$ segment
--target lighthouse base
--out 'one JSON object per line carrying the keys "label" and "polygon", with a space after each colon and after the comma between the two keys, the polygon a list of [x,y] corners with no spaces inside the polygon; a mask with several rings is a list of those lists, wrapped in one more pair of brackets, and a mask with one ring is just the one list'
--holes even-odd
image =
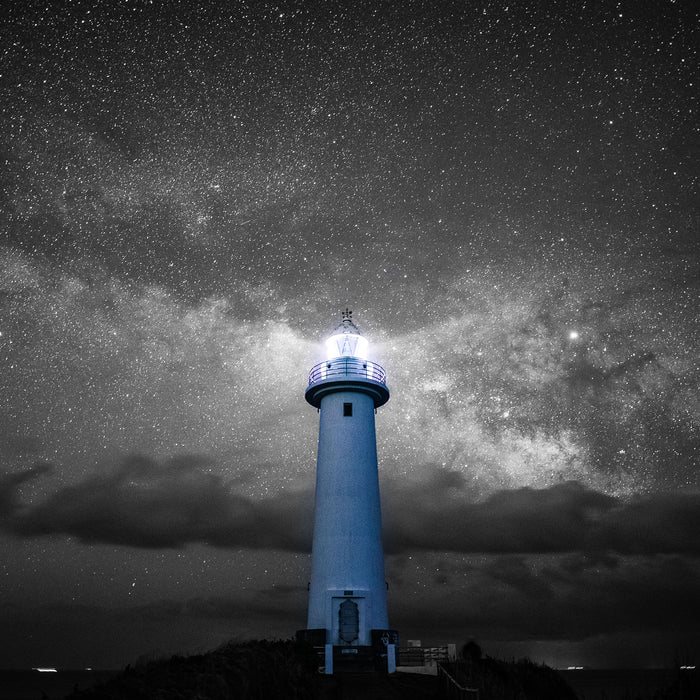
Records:
{"label": "lighthouse base", "polygon": [[297,631],[296,636],[297,641],[304,642],[312,645],[319,656],[319,663],[325,674],[331,674],[339,672],[359,672],[394,673],[398,664],[399,636],[397,631],[388,629],[381,630],[371,629],[372,646],[350,645],[335,645],[326,643],[327,634],[325,629],[305,629]]}

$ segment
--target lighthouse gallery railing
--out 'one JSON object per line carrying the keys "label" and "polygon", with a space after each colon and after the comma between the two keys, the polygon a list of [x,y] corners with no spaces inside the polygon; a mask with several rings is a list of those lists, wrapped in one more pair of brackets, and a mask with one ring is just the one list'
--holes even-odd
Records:
{"label": "lighthouse gallery railing", "polygon": [[373,362],[351,357],[339,357],[315,365],[311,370],[309,376],[309,385],[325,380],[346,377],[360,377],[386,385],[386,372],[381,366]]}

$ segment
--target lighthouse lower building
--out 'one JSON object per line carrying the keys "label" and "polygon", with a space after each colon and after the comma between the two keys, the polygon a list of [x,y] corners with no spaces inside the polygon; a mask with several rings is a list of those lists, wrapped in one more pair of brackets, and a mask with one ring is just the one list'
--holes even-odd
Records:
{"label": "lighthouse lower building", "polygon": [[326,343],[328,359],[312,368],[305,397],[320,413],[314,529],[307,627],[297,635],[324,649],[326,673],[340,670],[395,670],[398,634],[389,627],[387,611],[387,587],[381,538],[381,515],[375,425],[375,411],[390,399],[384,369],[367,359],[367,342],[352,322],[350,312],[346,310],[340,325]]}

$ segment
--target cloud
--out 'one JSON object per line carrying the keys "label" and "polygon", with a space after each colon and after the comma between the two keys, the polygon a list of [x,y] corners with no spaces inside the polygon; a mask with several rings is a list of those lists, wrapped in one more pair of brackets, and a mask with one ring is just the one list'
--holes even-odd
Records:
{"label": "cloud", "polygon": [[[390,598],[392,623],[400,629],[412,629],[424,636],[430,636],[434,629],[446,630],[446,635],[457,639],[472,636],[484,639],[554,639],[576,640],[602,638],[610,634],[651,635],[656,637],[655,645],[664,644],[675,636],[695,635],[694,622],[700,612],[700,567],[696,558],[673,555],[599,557],[577,553],[551,555],[494,555],[455,563],[444,567],[447,572],[446,581],[426,586],[417,592],[409,583],[394,587]],[[431,559],[418,556],[421,565],[429,566]],[[428,623],[425,617],[424,610],[432,611]]]}
{"label": "cloud", "polygon": [[40,475],[46,470],[35,469],[5,477],[0,495],[6,529],[24,537],[61,534],[76,537],[84,542],[95,542],[149,548],[181,547],[188,543],[203,542],[219,547],[271,548],[296,551],[308,549],[310,518],[300,518],[298,513],[311,511],[310,495],[305,492],[282,493],[277,497],[259,501],[234,493],[230,485],[219,475],[207,471],[208,461],[196,456],[181,456],[161,463],[143,456],[131,456],[111,473],[89,477],[74,485],[63,487],[34,506],[20,506],[14,493],[17,485]]}
{"label": "cloud", "polygon": [[305,608],[307,602],[308,594],[306,586],[296,586],[283,585],[259,590],[235,590],[235,597],[200,597],[181,600],[164,600],[148,603],[137,608],[139,615],[155,620],[166,621],[179,617],[196,618],[215,620],[229,619],[237,621],[247,617],[264,618],[268,620],[281,619],[292,616]]}
{"label": "cloud", "polygon": [[524,488],[497,491],[479,502],[471,502],[464,491],[455,487],[455,481],[438,470],[435,478],[409,487],[390,482],[385,489],[385,547],[388,552],[427,550],[467,552],[510,553],[590,551],[609,550],[626,553],[700,553],[700,492],[657,493],[625,500],[598,492],[572,480],[543,489]]}
{"label": "cloud", "polygon": [[[143,548],[176,548],[198,542],[224,548],[273,549],[306,552],[310,550],[313,494],[309,490],[281,491],[275,496],[256,499],[236,492],[233,483],[212,470],[208,459],[192,455],[175,457],[161,462],[142,456],[131,456],[112,472],[91,476],[49,494],[41,503],[23,504],[17,496],[17,487],[50,471],[44,463],[24,472],[5,475],[0,482],[0,513],[4,529],[23,538],[54,535],[73,536],[84,542],[114,544]],[[408,485],[391,480],[384,488],[384,542],[387,553],[419,551],[447,551],[471,553],[518,553],[615,552],[629,554],[683,553],[700,555],[700,494],[693,492],[660,493],[627,500],[609,496],[572,481],[543,489],[523,488],[499,491],[480,501],[471,501],[461,474],[447,470],[435,470],[432,478]]]}
{"label": "cloud", "polygon": [[[26,667],[26,658],[33,659],[37,665],[52,665],[64,668],[82,668],[88,663],[95,668],[117,668],[146,655],[158,657],[171,654],[202,653],[232,639],[288,638],[305,625],[306,590],[305,586],[299,591],[285,594],[273,589],[249,593],[236,588],[228,599],[207,597],[159,600],[140,605],[109,607],[91,604],[50,602],[29,607],[0,604],[0,614],[3,620],[3,634],[0,640],[0,652],[8,667]],[[41,634],[27,632],[41,630]]]}
{"label": "cloud", "polygon": [[29,469],[21,472],[0,475],[0,519],[13,515],[20,507],[17,496],[17,488],[23,484],[32,480],[44,474],[50,473],[54,470],[51,465],[47,463],[38,463]]}
{"label": "cloud", "polygon": [[[0,603],[0,614],[3,620],[3,634],[0,638],[0,653],[7,666],[25,667],[27,657],[39,665],[52,665],[67,668],[85,667],[86,662],[96,668],[117,668],[145,656],[159,657],[175,653],[200,653],[232,639],[273,638],[287,638],[303,626],[307,592],[304,587],[277,587],[255,591],[236,588],[229,597],[202,596],[193,598],[156,600],[137,605],[109,607],[92,604],[53,602],[43,602],[35,606],[19,606]],[[28,634],[27,630],[41,630],[42,634]]]}

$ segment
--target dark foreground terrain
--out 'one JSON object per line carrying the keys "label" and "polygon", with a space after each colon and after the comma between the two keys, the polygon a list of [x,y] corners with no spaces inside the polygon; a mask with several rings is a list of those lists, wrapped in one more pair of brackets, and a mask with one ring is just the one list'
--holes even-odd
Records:
{"label": "dark foreground terrain", "polygon": [[[253,641],[244,643],[231,643],[204,655],[178,656],[128,667],[121,673],[94,688],[76,691],[67,696],[71,700],[278,700],[437,700],[448,697],[449,678],[428,675],[401,673],[390,675],[375,673],[338,673],[329,677],[318,673],[318,659],[312,647],[291,641]],[[469,665],[451,664],[449,673],[460,682],[481,683],[480,700],[530,699],[577,700],[566,684],[553,670],[529,664],[525,667],[485,659],[484,674],[479,671],[481,661]]]}
{"label": "dark foreground terrain", "polygon": [[[120,674],[95,688],[74,692],[68,697],[73,700],[257,700],[436,700],[457,696],[451,693],[452,681],[443,674],[439,677],[419,674],[338,673],[329,677],[318,673],[318,659],[311,647],[291,641],[252,641],[240,644],[231,643],[207,654],[185,657],[176,656],[127,668]],[[448,672],[455,682],[479,688],[480,700],[550,700],[576,700],[576,696],[557,673],[551,669],[528,662],[509,664],[486,658],[471,660],[449,665]]]}
{"label": "dark foreground terrain", "polygon": [[[627,700],[665,700],[700,697],[697,675],[686,675],[682,678],[671,670],[661,677],[664,686],[653,688],[648,682],[633,689],[629,686],[605,689],[591,685],[575,693],[560,674],[552,669],[526,660],[505,662],[467,652],[459,663],[446,664],[443,669],[452,677],[402,673],[390,675],[365,673],[343,673],[327,676],[318,673],[318,660],[312,648],[292,641],[252,641],[244,643],[231,643],[203,655],[179,656],[130,666],[112,677],[103,676],[104,681],[92,688],[57,695],[53,689],[42,697],[56,700],[65,697],[69,700],[371,700],[446,700],[477,699],[476,693],[458,694],[452,681],[464,687],[479,689],[478,700]],[[18,698],[42,698],[41,694],[29,696],[19,694]]]}

